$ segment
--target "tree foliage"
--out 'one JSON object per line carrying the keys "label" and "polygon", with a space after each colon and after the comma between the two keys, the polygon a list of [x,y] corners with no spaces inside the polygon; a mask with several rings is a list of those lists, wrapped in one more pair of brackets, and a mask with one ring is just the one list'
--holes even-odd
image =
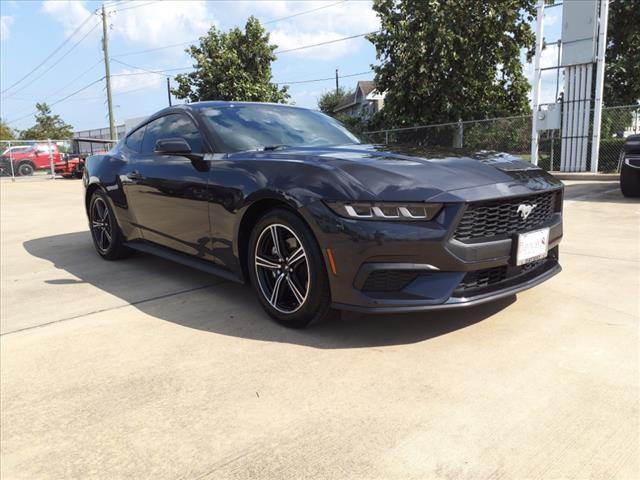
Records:
{"label": "tree foliage", "polygon": [[604,102],[608,105],[625,105],[638,103],[640,99],[640,8],[637,2],[629,1],[610,2],[607,35],[607,42],[604,93]]}
{"label": "tree foliage", "polygon": [[530,87],[524,75],[520,57],[521,49],[531,50],[534,45],[534,35],[530,26],[535,8],[535,0],[495,0],[489,1],[467,0],[430,1],[393,0],[374,0],[373,8],[381,19],[381,30],[367,38],[375,45],[381,65],[375,67],[377,88],[387,93],[384,111],[387,125],[396,126],[432,123],[529,113],[530,108],[527,96]]}
{"label": "tree foliage", "polygon": [[175,76],[179,86],[171,91],[178,99],[187,99],[191,102],[207,100],[247,101],[285,103],[289,97],[286,86],[280,87],[272,81],[271,63],[276,59],[274,52],[278,46],[269,43],[269,34],[255,17],[251,16],[246,23],[244,31],[236,27],[227,32],[223,32],[212,26],[207,35],[200,38],[199,45],[193,45],[186,50],[193,58],[195,71]]}
{"label": "tree foliage", "polygon": [[353,95],[353,90],[347,90],[340,86],[337,90],[333,89],[321,95],[318,99],[318,106],[319,110],[328,115],[335,116],[334,111],[337,106],[345,100]]}
{"label": "tree foliage", "polygon": [[49,106],[45,103],[37,103],[36,108],[38,112],[35,117],[36,119],[36,124],[30,128],[21,132],[20,139],[32,140],[55,139],[64,139],[72,136],[73,127],[63,121],[59,115],[53,115]]}
{"label": "tree foliage", "polygon": [[0,140],[11,140],[15,138],[15,133],[13,129],[3,120],[0,117]]}

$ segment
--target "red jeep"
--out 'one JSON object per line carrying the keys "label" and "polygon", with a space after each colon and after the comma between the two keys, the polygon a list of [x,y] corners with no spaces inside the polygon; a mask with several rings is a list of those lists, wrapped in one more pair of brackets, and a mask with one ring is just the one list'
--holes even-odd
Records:
{"label": "red jeep", "polygon": [[26,145],[17,147],[10,147],[3,152],[0,162],[0,168],[3,174],[11,174],[11,159],[13,162],[13,170],[15,175],[20,175],[24,176],[31,175],[37,170],[50,169],[51,165],[51,160],[49,156],[49,149],[51,149],[54,165],[62,160],[57,144],[40,143],[33,145]]}

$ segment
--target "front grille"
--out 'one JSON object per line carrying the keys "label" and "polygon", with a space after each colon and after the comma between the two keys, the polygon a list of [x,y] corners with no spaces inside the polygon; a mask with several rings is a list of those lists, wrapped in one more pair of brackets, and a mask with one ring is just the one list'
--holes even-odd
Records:
{"label": "front grille", "polygon": [[468,272],[456,288],[454,295],[459,296],[474,290],[495,286],[503,282],[510,281],[533,272],[541,267],[549,261],[557,261],[557,251],[551,251],[548,258],[538,260],[518,267],[510,266],[500,266],[487,269]]}
{"label": "front grille", "polygon": [[[513,234],[534,229],[549,220],[555,211],[557,192],[540,194],[504,200],[473,203],[469,204],[453,235],[455,239],[463,242],[476,239],[485,239],[496,236],[509,236]],[[536,205],[525,220],[518,212],[518,209],[521,204]]]}
{"label": "front grille", "polygon": [[379,270],[371,273],[367,278],[362,288],[363,291],[374,292],[395,292],[400,291],[403,289],[417,277],[419,273],[415,271],[405,270]]}

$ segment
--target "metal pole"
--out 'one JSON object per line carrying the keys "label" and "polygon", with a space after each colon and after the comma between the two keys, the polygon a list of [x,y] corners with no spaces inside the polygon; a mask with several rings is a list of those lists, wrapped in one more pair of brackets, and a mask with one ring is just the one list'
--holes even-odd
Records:
{"label": "metal pole", "polygon": [[55,172],[53,158],[52,144],[51,139],[47,139],[48,144],[49,162],[50,160],[51,178],[55,180]]}
{"label": "metal pole", "polygon": [[105,74],[107,97],[110,133],[111,139],[117,139],[117,134],[113,110],[110,76],[110,64],[108,46],[108,34],[107,15],[103,3],[102,8],[103,38],[102,43],[104,56]]}
{"label": "metal pole", "polygon": [[558,101],[559,87],[560,66],[561,60],[561,40],[557,40],[557,48],[558,52],[557,56],[556,81],[556,88],[554,100],[556,102]]}
{"label": "metal pole", "polygon": [[8,145],[9,151],[10,162],[11,170],[12,182],[15,182],[15,176],[14,165],[11,147],[11,142],[8,142],[9,146]]}
{"label": "metal pole", "polygon": [[168,76],[166,79],[167,83],[167,87],[168,101],[169,106],[172,106],[171,92],[170,83],[170,79]]}
{"label": "metal pole", "polygon": [[594,103],[595,103],[592,141],[591,162],[591,172],[598,172],[599,154],[599,147],[601,128],[602,109],[605,61],[609,0],[600,0],[600,10],[599,27],[598,44],[597,65],[595,95]]}
{"label": "metal pole", "polygon": [[534,166],[538,164],[538,142],[537,119],[539,104],[540,83],[541,79],[540,63],[540,59],[542,51],[543,37],[543,26],[544,4],[544,0],[540,0],[537,7],[536,28],[536,35],[535,58],[534,67],[533,94],[532,98],[533,102],[533,106],[531,142],[531,162]]}
{"label": "metal pole", "polygon": [[335,92],[337,96],[339,92],[339,79],[338,70],[336,67],[335,74]]}

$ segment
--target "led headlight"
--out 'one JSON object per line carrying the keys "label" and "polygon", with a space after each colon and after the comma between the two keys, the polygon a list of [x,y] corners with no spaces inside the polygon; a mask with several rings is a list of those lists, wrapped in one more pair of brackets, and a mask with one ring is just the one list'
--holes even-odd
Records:
{"label": "led headlight", "polygon": [[416,221],[427,221],[433,219],[442,208],[442,204],[436,203],[421,203],[417,202],[413,203],[397,202],[326,202],[327,206],[333,210],[338,215],[345,217],[366,220]]}

